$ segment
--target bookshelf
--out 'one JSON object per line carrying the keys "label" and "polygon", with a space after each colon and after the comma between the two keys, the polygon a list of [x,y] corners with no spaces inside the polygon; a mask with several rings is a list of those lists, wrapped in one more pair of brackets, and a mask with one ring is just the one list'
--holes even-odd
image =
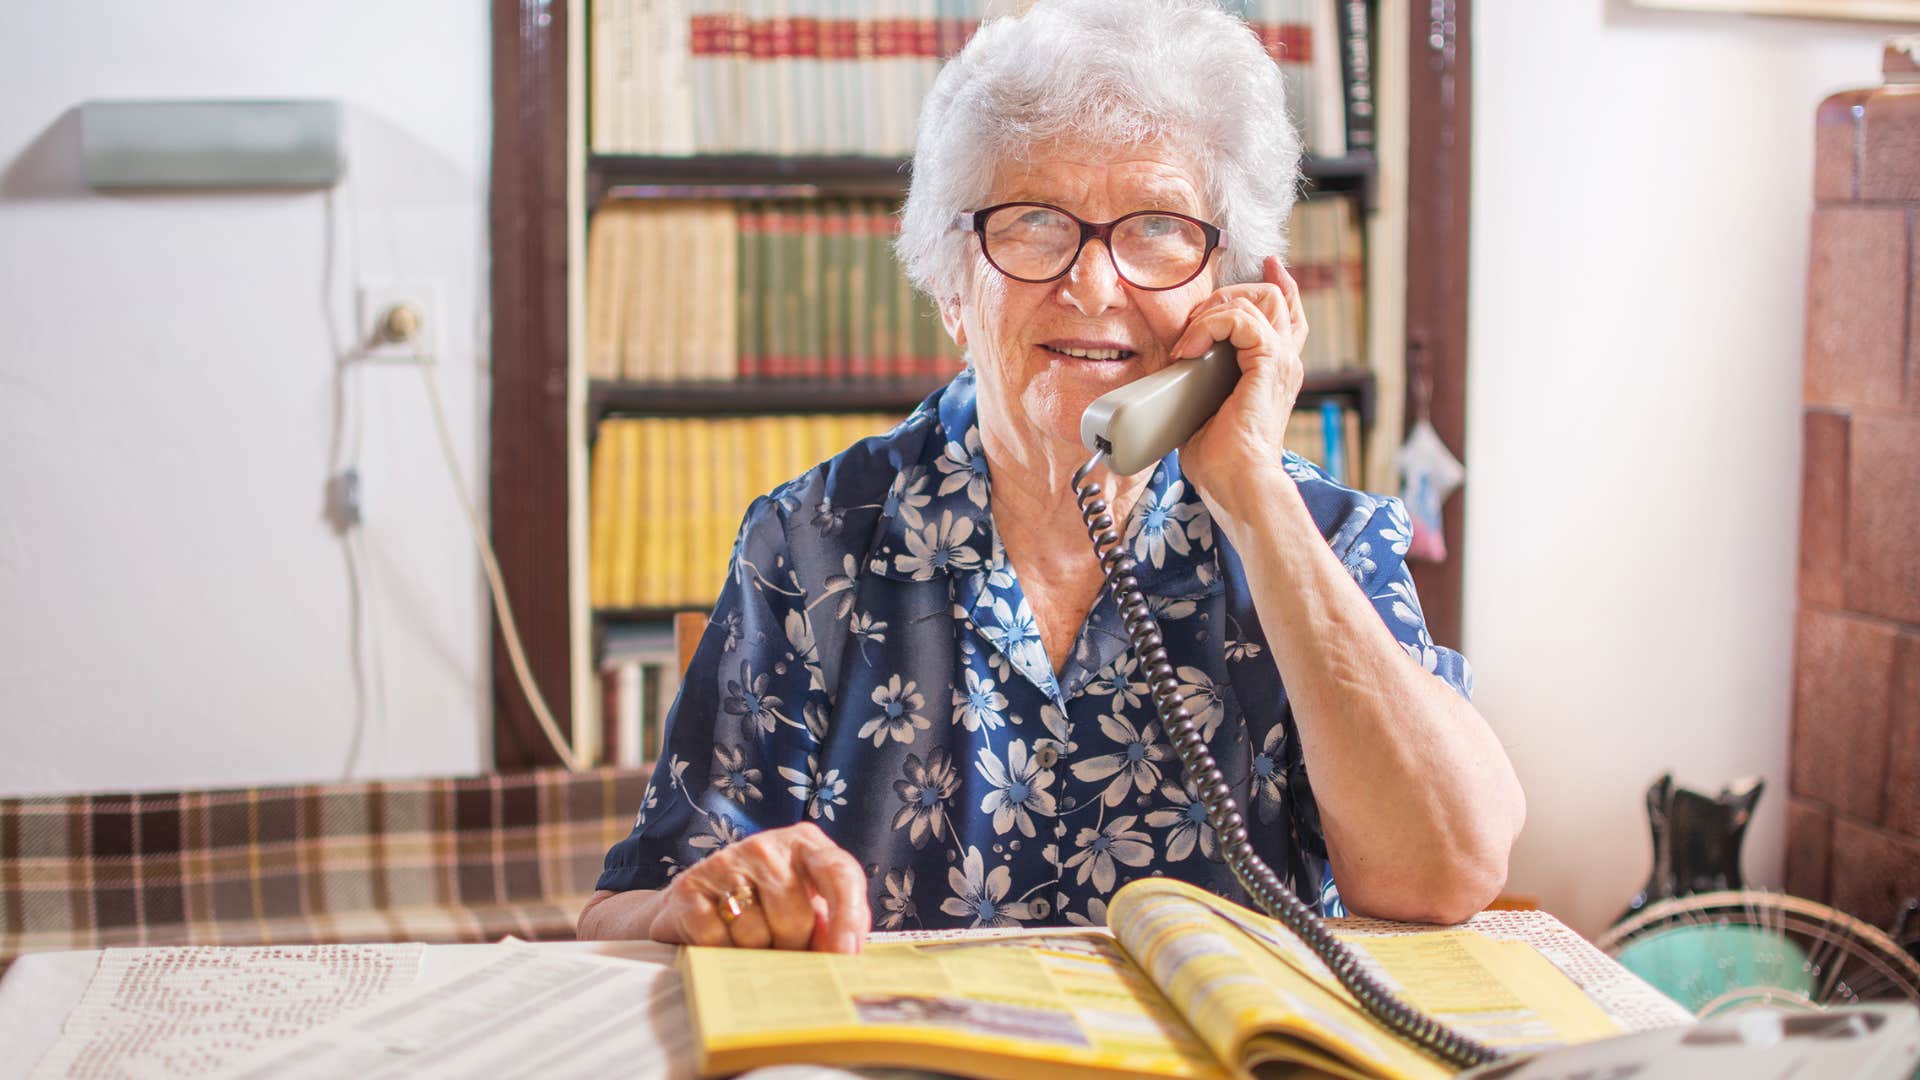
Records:
{"label": "bookshelf", "polygon": [[[888,156],[728,154],[677,156],[588,153],[585,108],[589,13],[585,0],[494,0],[494,155],[492,173],[494,368],[492,501],[494,538],[534,671],[557,715],[569,716],[598,689],[592,664],[609,629],[667,620],[683,607],[645,605],[593,607],[588,601],[587,469],[595,430],[605,419],[643,416],[721,417],[773,413],[904,412],[945,380],[931,377],[677,381],[587,378],[584,368],[586,227],[591,211],[605,200],[899,198],[907,187],[907,160]],[[1381,220],[1404,224],[1404,328],[1434,374],[1435,422],[1458,450],[1465,425],[1446,411],[1464,408],[1454,384],[1464,364],[1465,2],[1444,0],[1412,17],[1397,0],[1374,0],[1376,28],[1401,32],[1412,55],[1404,84],[1376,104],[1411,127],[1405,175],[1383,184],[1382,162],[1367,152],[1303,161],[1308,195],[1343,195],[1370,212],[1389,204]],[[494,637],[494,742],[497,767],[515,769],[553,762],[509,671],[497,627]],[[1303,389],[1303,402],[1330,395],[1351,401],[1368,431],[1384,422],[1396,442],[1405,390],[1397,369],[1385,380],[1370,369],[1313,373]],[[1444,589],[1421,582],[1436,637],[1457,641],[1457,553],[1452,560],[1454,621],[1431,617],[1449,604]],[[1463,216],[1437,224],[1421,212],[1436,207],[1434,178]],[[1398,306],[1400,298],[1370,274],[1366,304]],[[1449,508],[1449,550],[1459,552],[1458,497]],[[1369,364],[1400,349],[1377,341],[1370,346]],[[1458,279],[1418,284],[1423,273],[1458,272]],[[1372,438],[1365,453],[1377,458],[1383,438]]]}
{"label": "bookshelf", "polygon": [[[905,196],[908,184],[909,159],[819,155],[784,157],[764,155],[709,155],[690,157],[608,154],[588,154],[588,205],[595,206],[610,193],[622,188],[629,197],[686,197],[689,191],[737,193],[754,197],[846,197]],[[1310,193],[1360,192],[1369,210],[1376,204],[1377,159],[1372,153],[1358,152],[1335,158],[1310,158],[1301,163]]]}

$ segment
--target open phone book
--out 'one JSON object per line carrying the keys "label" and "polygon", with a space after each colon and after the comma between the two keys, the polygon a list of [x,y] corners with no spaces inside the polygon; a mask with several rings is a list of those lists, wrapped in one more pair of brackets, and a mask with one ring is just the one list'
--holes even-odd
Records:
{"label": "open phone book", "polygon": [[[873,943],[857,956],[688,947],[680,958],[703,1076],[789,1063],[922,1068],[991,1080],[1045,1076],[1050,1080],[1141,1075],[1186,1078],[1315,1075],[1355,1078],[1452,1076],[1454,1070],[1394,1037],[1369,1017],[1306,946],[1275,921],[1182,882],[1151,877],[1128,884],[1113,895],[1106,929],[1049,929],[990,937],[929,935],[915,940]],[[1391,936],[1340,935],[1408,1003],[1502,1050],[1523,1053],[1617,1034],[1623,1029],[1544,956],[1528,944],[1456,929]]]}

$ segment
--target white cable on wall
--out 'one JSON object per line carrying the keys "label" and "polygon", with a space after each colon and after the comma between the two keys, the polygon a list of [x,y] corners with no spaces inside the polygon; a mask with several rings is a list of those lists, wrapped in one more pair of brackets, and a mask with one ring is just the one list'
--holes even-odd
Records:
{"label": "white cable on wall", "polygon": [[[516,678],[548,742],[565,767],[571,771],[581,771],[587,766],[577,758],[558,726],[530,671],[493,548],[465,483],[447,420],[436,372],[430,358],[415,353],[414,359],[423,376],[443,455],[482,563]],[[393,340],[415,341],[418,331],[417,321],[397,319],[398,310],[385,321]]]}

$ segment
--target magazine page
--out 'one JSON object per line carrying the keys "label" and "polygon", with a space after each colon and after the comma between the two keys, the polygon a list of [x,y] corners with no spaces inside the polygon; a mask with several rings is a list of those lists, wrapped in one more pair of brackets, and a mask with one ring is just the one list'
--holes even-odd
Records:
{"label": "magazine page", "polygon": [[1109,935],[1101,931],[1057,931],[999,937],[874,944],[858,955],[687,948],[681,960],[703,1054],[703,1074],[788,1062],[916,1066],[979,1076],[1032,1076],[1037,1063],[1059,1078],[1140,1073],[1179,1078],[1225,1078],[1223,1068]]}
{"label": "magazine page", "polygon": [[1117,893],[1109,907],[1109,925],[1122,945],[1218,1057],[1246,1068],[1268,1061],[1288,1061],[1342,1077],[1448,1078],[1453,1072],[1374,1026],[1337,985],[1323,986],[1218,914],[1210,903],[1226,903],[1194,887],[1163,878],[1132,882]]}
{"label": "magazine page", "polygon": [[[1120,940],[1213,1046],[1204,1018],[1208,1006],[1185,984],[1170,982],[1174,965],[1150,963],[1135,941],[1172,932],[1183,939],[1210,932],[1258,987],[1246,991],[1232,1027],[1219,1033],[1259,1057],[1291,1053],[1284,1040],[1307,1037],[1367,1072],[1410,1075],[1447,1074],[1434,1059],[1399,1043],[1364,1012],[1306,945],[1275,921],[1181,882],[1137,882],[1138,898],[1117,897],[1109,918]],[[1520,1052],[1606,1037],[1622,1030],[1558,968],[1525,942],[1495,940],[1469,930],[1439,928],[1396,936],[1335,935],[1359,953],[1363,965],[1387,987],[1416,1008],[1499,1050]],[[1282,1044],[1269,1039],[1248,1045],[1258,1033],[1282,1036]],[[1188,981],[1210,991],[1203,981],[1188,975]],[[1244,1051],[1236,1060],[1252,1064]]]}

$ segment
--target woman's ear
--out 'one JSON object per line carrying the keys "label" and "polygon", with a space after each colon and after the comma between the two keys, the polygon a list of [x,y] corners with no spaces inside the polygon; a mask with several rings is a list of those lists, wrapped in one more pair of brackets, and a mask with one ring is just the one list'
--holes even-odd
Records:
{"label": "woman's ear", "polygon": [[943,325],[949,335],[963,352],[967,347],[965,326],[959,299],[955,297],[939,301],[937,305]]}

